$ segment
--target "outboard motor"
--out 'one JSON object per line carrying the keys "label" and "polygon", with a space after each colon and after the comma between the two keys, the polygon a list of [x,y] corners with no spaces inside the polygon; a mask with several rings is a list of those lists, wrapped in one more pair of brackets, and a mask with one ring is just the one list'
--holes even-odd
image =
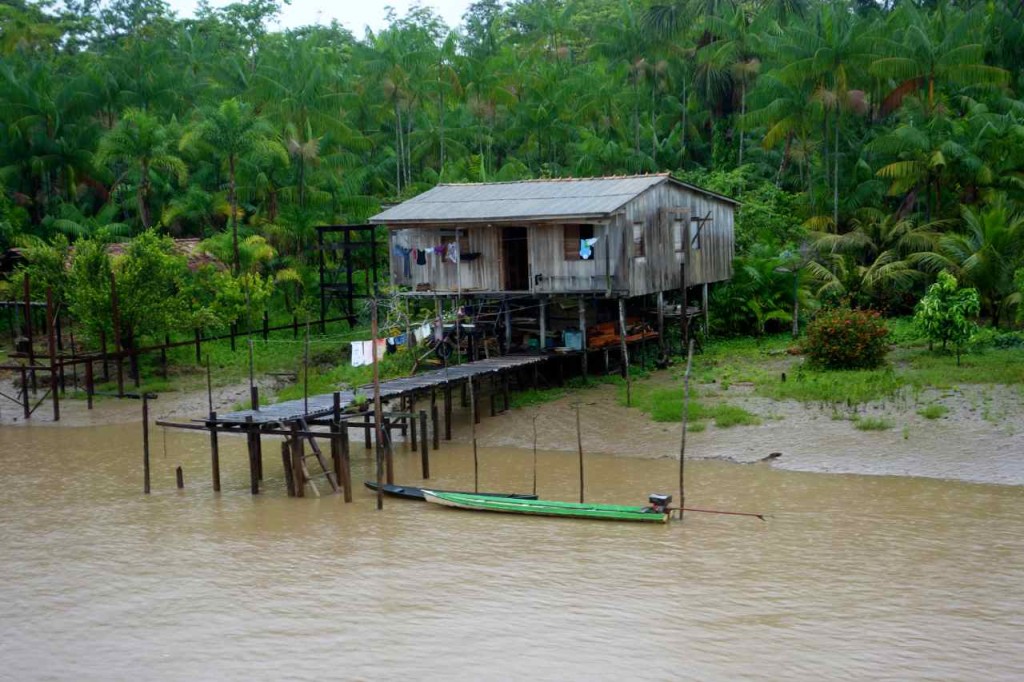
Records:
{"label": "outboard motor", "polygon": [[653,511],[659,513],[667,513],[669,509],[668,509],[673,499],[671,495],[661,494],[650,494],[648,499]]}

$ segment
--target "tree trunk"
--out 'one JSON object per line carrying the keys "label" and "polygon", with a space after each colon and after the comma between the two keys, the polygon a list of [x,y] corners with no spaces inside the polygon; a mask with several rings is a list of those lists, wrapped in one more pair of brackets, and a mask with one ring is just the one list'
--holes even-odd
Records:
{"label": "tree trunk", "polygon": [[147,203],[149,183],[149,169],[148,162],[143,161],[141,168],[141,175],[138,193],[138,199],[140,218],[144,229],[150,228],[150,220]]}
{"label": "tree trunk", "polygon": [[833,229],[838,233],[839,225],[838,215],[839,213],[839,138],[840,116],[840,111],[837,104],[834,135],[835,142],[833,159],[834,167],[834,180],[833,193],[834,201],[833,212],[834,224]]}

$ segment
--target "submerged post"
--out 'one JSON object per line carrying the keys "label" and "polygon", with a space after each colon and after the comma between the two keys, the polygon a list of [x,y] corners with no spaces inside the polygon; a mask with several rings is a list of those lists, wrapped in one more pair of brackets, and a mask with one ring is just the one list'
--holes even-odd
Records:
{"label": "submerged post", "polygon": [[142,393],[143,449],[144,485],[144,493],[149,494],[151,490],[150,465],[149,433],[148,422],[148,394]]}
{"label": "submerged post", "polygon": [[176,468],[176,487],[180,490],[184,488],[183,468],[180,464]]}
{"label": "submerged post", "polygon": [[216,422],[218,414],[214,411],[210,411],[208,425],[210,429],[211,461],[211,472],[212,484],[214,492],[219,492],[221,488],[219,456],[219,447]]}
{"label": "submerged post", "polygon": [[685,505],[685,453],[689,397],[689,384],[694,344],[691,339],[688,348],[687,363],[684,378],[684,396],[682,418],[680,457],[679,482],[680,497],[679,504],[679,512],[681,519]]}
{"label": "submerged post", "polygon": [[429,446],[427,420],[427,414],[425,410],[420,410],[419,415],[421,454],[421,458],[422,478],[426,479],[430,479],[429,454]]}

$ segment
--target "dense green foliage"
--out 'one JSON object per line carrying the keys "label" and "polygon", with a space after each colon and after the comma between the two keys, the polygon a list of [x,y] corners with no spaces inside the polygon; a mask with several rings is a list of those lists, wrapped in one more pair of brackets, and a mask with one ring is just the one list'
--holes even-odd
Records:
{"label": "dense green foliage", "polygon": [[944,351],[950,343],[954,347],[959,365],[962,349],[978,328],[975,319],[980,312],[980,298],[977,289],[959,287],[956,278],[947,272],[939,273],[937,281],[929,287],[924,297],[919,301],[915,313],[915,320],[930,341],[941,343]]}
{"label": "dense green foliage", "polygon": [[276,281],[289,309],[301,309],[316,292],[308,270],[316,224],[361,222],[384,201],[406,198],[442,181],[476,181],[668,171],[739,198],[737,279],[715,293],[721,314],[712,320],[722,332],[772,332],[820,302],[838,301],[893,312],[908,312],[937,272],[947,270],[980,293],[983,313],[997,325],[1016,321],[1021,289],[1013,274],[1024,265],[1024,20],[1019,2],[864,2],[851,0],[738,3],[689,0],[477,0],[454,30],[422,6],[359,39],[336,24],[272,32],[267,25],[286,9],[273,0],[200,7],[195,18],[177,19],[162,0],[54,3],[11,0],[0,6],[0,247],[106,235],[124,237],[155,228],[163,235],[212,237],[236,275],[247,272],[245,249],[256,236],[275,253],[258,271]]}
{"label": "dense green foliage", "polygon": [[888,350],[887,342],[888,330],[877,312],[838,307],[824,311],[815,317],[808,327],[804,345],[804,349],[812,366],[830,369],[872,369],[881,365]]}

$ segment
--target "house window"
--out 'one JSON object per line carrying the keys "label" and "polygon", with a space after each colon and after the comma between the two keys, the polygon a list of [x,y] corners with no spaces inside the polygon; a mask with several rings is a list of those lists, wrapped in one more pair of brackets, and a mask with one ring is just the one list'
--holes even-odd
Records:
{"label": "house window", "polygon": [[566,224],[564,228],[563,244],[564,260],[569,261],[593,260],[594,256],[593,244],[586,248],[582,241],[594,239],[594,226],[586,224]]}
{"label": "house window", "polygon": [[690,246],[691,250],[700,250],[701,246],[701,240],[702,232],[711,221],[710,218],[701,219],[696,217],[690,219]]}
{"label": "house window", "polygon": [[680,217],[673,218],[672,233],[674,251],[677,253],[681,253],[684,251],[685,235],[689,223]]}
{"label": "house window", "polygon": [[633,256],[636,258],[640,258],[645,256],[644,230],[644,225],[642,221],[633,222],[632,230],[633,238]]}

